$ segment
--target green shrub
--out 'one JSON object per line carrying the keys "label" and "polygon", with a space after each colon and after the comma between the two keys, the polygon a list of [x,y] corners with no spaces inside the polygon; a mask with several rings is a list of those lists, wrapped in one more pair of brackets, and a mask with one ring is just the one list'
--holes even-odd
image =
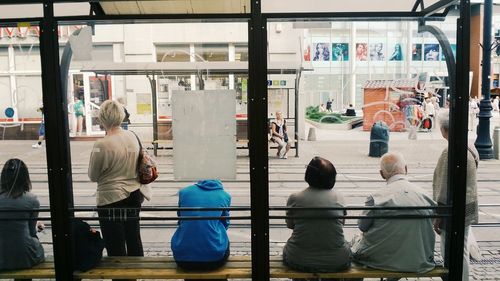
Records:
{"label": "green shrub", "polygon": [[319,106],[310,106],[306,108],[306,118],[312,121],[322,123],[337,124],[344,123],[354,118],[356,117],[346,116],[342,116],[341,114],[337,113],[323,112],[319,112]]}

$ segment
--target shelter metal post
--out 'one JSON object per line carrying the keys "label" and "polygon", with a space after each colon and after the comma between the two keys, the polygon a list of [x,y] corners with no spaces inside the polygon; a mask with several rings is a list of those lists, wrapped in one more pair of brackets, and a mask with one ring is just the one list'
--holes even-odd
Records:
{"label": "shelter metal post", "polygon": [[49,191],[55,271],[57,280],[72,280],[72,261],[71,236],[69,219],[71,214],[69,208],[73,208],[72,179],[68,123],[67,116],[67,102],[61,82],[59,59],[59,48],[57,30],[57,23],[54,18],[54,6],[52,1],[44,1],[43,7],[44,17],[41,23],[40,44],[42,75],[43,98],[46,127],[46,148]]}
{"label": "shelter metal post", "polygon": [[267,98],[268,94],[267,81],[267,31],[266,22],[261,12],[261,0],[251,0],[251,19],[248,32],[249,36],[249,94],[248,109],[250,172],[250,188],[252,217],[251,222],[252,277],[252,280],[266,281],[270,279],[269,250],[269,196],[268,151],[267,141],[268,129],[267,115],[268,109]]}
{"label": "shelter metal post", "polygon": [[295,95],[294,96],[295,100],[294,113],[295,117],[294,122],[295,124],[294,129],[295,137],[294,135],[295,147],[295,157],[299,157],[299,127],[298,129],[299,123],[299,108],[298,110],[299,104],[299,88],[301,75],[301,71],[299,68],[296,73],[295,84],[295,92],[294,90]]}
{"label": "shelter metal post", "polygon": [[452,212],[451,225],[448,224],[446,230],[446,244],[445,263],[449,268],[449,280],[462,280],[464,241],[464,232],[467,170],[467,150],[468,101],[470,54],[470,0],[460,1],[460,17],[457,21],[457,65],[456,92],[451,92],[450,109],[450,123],[448,153],[448,204],[452,204]]}
{"label": "shelter metal post", "polygon": [[153,126],[153,142],[154,156],[157,156],[158,142],[157,144],[158,138],[158,126],[157,105],[157,96],[156,81],[154,73],[153,75],[149,76],[150,75],[147,76],[150,83],[152,96]]}

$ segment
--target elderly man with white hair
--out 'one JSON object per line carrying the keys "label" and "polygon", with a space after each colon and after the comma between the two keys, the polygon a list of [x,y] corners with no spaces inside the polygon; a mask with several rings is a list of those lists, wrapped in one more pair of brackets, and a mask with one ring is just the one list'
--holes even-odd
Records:
{"label": "elderly man with white hair", "polygon": [[[467,159],[466,192],[465,220],[464,239],[463,273],[462,278],[463,281],[469,280],[469,255],[468,240],[471,224],[478,224],[478,206],[477,183],[477,171],[479,160],[479,154],[473,145],[468,145]],[[433,199],[440,205],[446,205],[448,198],[448,148],[446,147],[443,151],[439,159],[434,172],[433,181]],[[444,111],[438,115],[438,120],[443,138],[448,140],[449,132],[449,111]],[[441,252],[444,257],[445,233],[445,226],[442,219],[436,219],[434,222],[434,228],[437,234],[441,235]]]}
{"label": "elderly man with white hair", "polygon": [[[431,270],[435,267],[434,254],[435,237],[431,218],[404,219],[384,218],[367,218],[358,220],[358,227],[363,232],[362,237],[353,247],[354,261],[373,268],[391,271],[414,272],[423,273]],[[382,156],[380,164],[380,174],[387,184],[374,193],[367,197],[366,206],[385,207],[406,207],[435,206],[435,202],[427,195],[424,190],[414,184],[410,183],[406,176],[407,172],[407,167],[403,156],[398,153],[388,153]],[[427,216],[434,214],[432,209],[384,210],[373,209],[363,211],[363,215],[374,216],[418,215]]]}

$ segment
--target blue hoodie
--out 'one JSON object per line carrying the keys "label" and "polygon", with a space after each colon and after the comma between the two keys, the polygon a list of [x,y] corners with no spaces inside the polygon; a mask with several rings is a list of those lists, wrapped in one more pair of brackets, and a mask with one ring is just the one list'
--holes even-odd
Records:
{"label": "blue hoodie", "polygon": [[[171,246],[175,260],[182,262],[210,262],[222,260],[229,245],[229,241],[226,230],[229,226],[229,220],[179,220],[179,225],[171,240]],[[231,202],[231,197],[228,193],[224,191],[222,184],[219,180],[203,180],[193,185],[183,188],[179,193],[179,207],[209,207],[216,208],[229,207]],[[222,216],[229,216],[229,211],[179,211],[177,215],[184,216],[209,216],[213,217]]]}

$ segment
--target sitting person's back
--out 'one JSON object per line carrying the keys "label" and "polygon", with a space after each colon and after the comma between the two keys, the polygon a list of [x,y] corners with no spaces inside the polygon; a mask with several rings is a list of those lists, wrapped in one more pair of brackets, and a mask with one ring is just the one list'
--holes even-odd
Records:
{"label": "sitting person's back", "polygon": [[[287,228],[294,229],[283,250],[283,260],[285,264],[297,270],[309,272],[331,272],[343,270],[350,266],[351,256],[350,248],[344,237],[343,230],[343,219],[324,219],[324,217],[342,216],[345,212],[334,210],[310,210],[306,211],[288,210],[286,216],[295,216],[320,217],[319,219],[305,218],[286,218]],[[336,191],[331,190],[335,183],[336,171],[332,164],[327,160],[316,156],[309,164],[306,173],[306,180],[310,186],[302,191],[291,195],[288,200],[287,207],[344,207],[344,202],[342,195]]]}
{"label": "sitting person's back", "polygon": [[[423,273],[431,270],[435,267],[434,254],[435,237],[431,218],[424,218],[420,219],[360,219],[358,223],[360,229],[363,233],[361,240],[353,248],[355,261],[370,267],[384,270]],[[435,206],[434,201],[426,195],[424,190],[408,181],[406,177],[406,165],[401,155],[387,152],[381,159],[381,174],[388,184],[367,198],[366,206],[390,207]],[[372,216],[415,215],[432,215],[434,210],[428,209],[419,210],[374,210],[364,211],[363,214]]]}
{"label": "sitting person's back", "polygon": [[[229,255],[229,240],[227,234],[227,229],[229,225],[229,219],[216,220],[212,219],[202,220],[181,220],[179,222],[179,226],[172,238],[171,245],[175,261],[181,267],[188,269],[214,269],[224,265]],[[231,198],[229,194],[224,191],[222,184],[219,180],[205,180],[184,188],[179,193],[179,207],[208,208],[225,208],[230,207]],[[179,216],[195,216],[212,217],[229,216],[229,210],[212,210],[210,211],[179,211]]]}
{"label": "sitting person's back", "polygon": [[345,115],[348,116],[356,116],[356,112],[352,104],[350,104],[348,108],[347,107]]}
{"label": "sitting person's back", "polygon": [[[31,212],[10,212],[4,213],[0,212],[0,218],[5,218],[10,219],[17,218],[20,220],[7,220],[1,222],[0,233],[0,270],[30,268],[44,261],[44,251],[42,246],[36,235],[36,220],[38,213],[35,211]],[[4,165],[1,176],[0,197],[0,210],[33,210],[38,209],[40,205],[38,200],[35,195],[30,192],[31,188],[31,184],[28,170],[24,162],[18,159],[10,159]]]}

